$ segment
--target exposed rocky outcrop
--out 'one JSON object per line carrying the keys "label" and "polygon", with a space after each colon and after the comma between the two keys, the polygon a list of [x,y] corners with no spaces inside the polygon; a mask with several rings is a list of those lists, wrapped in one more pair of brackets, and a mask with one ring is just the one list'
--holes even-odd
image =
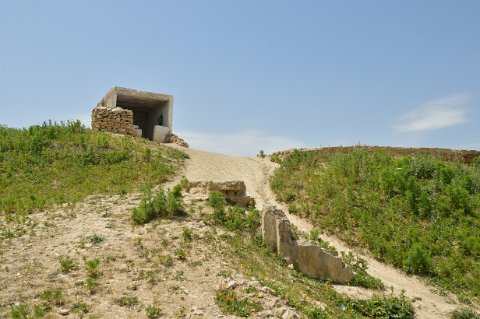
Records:
{"label": "exposed rocky outcrop", "polygon": [[190,192],[195,193],[201,192],[206,193],[213,191],[218,191],[222,193],[227,201],[231,203],[246,207],[252,206],[256,203],[252,197],[246,195],[246,187],[244,181],[228,181],[224,182],[202,181],[191,181],[189,185],[190,187]]}
{"label": "exposed rocky outcrop", "polygon": [[335,282],[342,283],[346,283],[352,280],[354,276],[352,269],[344,264],[340,257],[318,246],[311,244],[300,244],[293,240],[290,224],[285,214],[280,210],[274,207],[267,207],[262,213],[262,233],[265,243],[284,258],[301,272],[309,276],[324,279],[329,279]]}

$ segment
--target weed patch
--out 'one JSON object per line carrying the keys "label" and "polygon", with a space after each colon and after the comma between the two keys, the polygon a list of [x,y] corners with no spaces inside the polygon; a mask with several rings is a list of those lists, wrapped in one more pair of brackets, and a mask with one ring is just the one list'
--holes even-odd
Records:
{"label": "weed patch", "polygon": [[261,305],[255,302],[249,300],[245,298],[239,298],[234,290],[230,289],[221,289],[216,292],[215,302],[224,313],[234,315],[241,317],[248,317],[254,313],[261,311],[262,309]]}

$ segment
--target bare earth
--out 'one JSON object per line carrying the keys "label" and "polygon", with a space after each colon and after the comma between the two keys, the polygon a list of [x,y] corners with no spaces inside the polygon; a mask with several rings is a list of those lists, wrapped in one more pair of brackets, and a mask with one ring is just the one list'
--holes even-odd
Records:
{"label": "bare earth", "polygon": [[[190,155],[184,175],[190,180],[211,180],[216,181],[243,180],[247,188],[247,194],[255,198],[258,208],[262,209],[265,205],[275,205],[281,208],[287,215],[291,223],[296,225],[302,231],[309,232],[313,226],[306,220],[294,215],[289,214],[286,206],[276,201],[275,197],[269,186],[269,177],[277,165],[268,159],[236,157],[188,149],[184,151]],[[399,293],[403,290],[406,296],[411,297],[418,318],[449,318],[449,313],[459,306],[454,295],[449,295],[444,297],[435,293],[436,289],[426,284],[424,280],[416,276],[409,276],[390,266],[379,262],[367,254],[354,251],[361,257],[367,260],[369,266],[368,270],[369,274],[382,280],[386,287],[392,287],[395,293]],[[373,293],[365,289],[346,286],[335,286],[337,291],[358,298],[368,298]],[[322,235],[322,239],[326,240],[339,251],[352,251],[349,247],[339,239],[332,236]]]}

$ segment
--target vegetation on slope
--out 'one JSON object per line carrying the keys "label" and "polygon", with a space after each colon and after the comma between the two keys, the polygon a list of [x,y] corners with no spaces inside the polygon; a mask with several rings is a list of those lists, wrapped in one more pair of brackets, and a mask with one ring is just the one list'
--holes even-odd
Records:
{"label": "vegetation on slope", "polygon": [[124,194],[147,182],[159,183],[164,181],[172,174],[186,155],[178,151],[162,147],[155,143],[142,139],[134,139],[130,137],[113,136],[105,133],[92,131],[77,121],[57,124],[51,122],[33,126],[26,129],[17,129],[0,126],[0,212],[4,212],[13,217],[18,217],[31,211],[49,208],[55,204],[77,202],[92,194]]}
{"label": "vegetation on slope", "polygon": [[[211,192],[209,199],[209,204],[213,209],[213,214],[203,217],[206,222],[222,227],[234,233],[234,236],[223,235],[219,237],[227,244],[219,247],[223,255],[228,257],[236,269],[247,277],[255,277],[262,285],[270,288],[278,296],[287,301],[288,305],[296,309],[309,319],[338,318],[388,318],[409,319],[414,318],[414,312],[411,302],[403,295],[398,296],[390,295],[383,296],[375,294],[372,298],[365,300],[353,299],[337,294],[328,282],[315,279],[289,268],[285,260],[265,245],[259,232],[261,214],[255,209],[248,211],[242,208],[234,206],[227,206],[222,194],[218,192]],[[244,307],[245,301],[241,302],[231,298],[226,304],[224,300],[225,291],[220,291],[220,295],[216,299],[217,304],[228,313],[243,316],[245,309],[249,310],[253,306]],[[325,307],[319,306],[319,300],[323,303]]]}
{"label": "vegetation on slope", "polygon": [[295,151],[284,159],[271,180],[272,187],[279,199],[288,203],[290,212],[310,218],[320,228],[337,236],[351,244],[366,247],[377,257],[411,273],[426,276],[441,286],[457,293],[466,301],[471,298],[479,300],[480,291],[480,162],[477,157],[469,166],[461,160],[447,161],[439,157],[424,155],[396,157],[380,150],[369,151],[358,147],[347,153],[331,153],[328,149],[315,151]]}

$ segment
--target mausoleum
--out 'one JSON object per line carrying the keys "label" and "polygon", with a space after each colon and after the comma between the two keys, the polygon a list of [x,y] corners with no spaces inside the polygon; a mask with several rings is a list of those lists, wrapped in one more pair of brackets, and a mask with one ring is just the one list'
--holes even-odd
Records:
{"label": "mausoleum", "polygon": [[172,130],[173,96],[164,94],[141,91],[119,87],[112,87],[92,111],[92,129],[96,130],[129,135],[140,137],[159,142],[165,143]]}

